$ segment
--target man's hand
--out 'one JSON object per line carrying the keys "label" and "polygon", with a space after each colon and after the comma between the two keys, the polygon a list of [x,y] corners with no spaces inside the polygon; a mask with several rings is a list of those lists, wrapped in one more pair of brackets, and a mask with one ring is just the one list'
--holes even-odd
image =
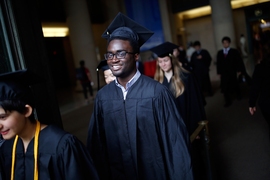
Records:
{"label": "man's hand", "polygon": [[197,58],[197,59],[201,59],[202,57],[202,55],[198,55]]}
{"label": "man's hand", "polygon": [[256,111],[256,107],[249,107],[249,111],[251,115],[255,115],[254,114]]}

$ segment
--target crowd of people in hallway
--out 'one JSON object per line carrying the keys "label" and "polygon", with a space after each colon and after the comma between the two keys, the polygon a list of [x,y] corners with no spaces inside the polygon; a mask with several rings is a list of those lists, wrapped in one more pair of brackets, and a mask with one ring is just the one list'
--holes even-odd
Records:
{"label": "crowd of people in hallway", "polygon": [[[0,142],[0,180],[5,179],[183,179],[187,180],[198,179],[205,179],[202,174],[197,175],[198,164],[194,158],[194,148],[200,148],[190,143],[190,137],[196,129],[200,121],[208,119],[205,110],[205,94],[211,97],[214,95],[209,73],[212,60],[209,51],[201,47],[201,41],[189,42],[187,51],[183,47],[170,42],[162,43],[150,49],[155,55],[156,61],[155,72],[153,77],[146,76],[140,61],[140,48],[154,33],[123,14],[119,13],[101,36],[107,40],[105,59],[101,61],[97,68],[103,71],[106,84],[99,90],[94,98],[91,82],[90,70],[86,67],[83,59],[76,73],[78,79],[82,85],[84,98],[88,102],[88,91],[94,102],[94,110],[90,118],[86,146],[73,135],[57,127],[40,123],[35,116],[35,106],[34,97],[30,87],[40,81],[39,77],[26,70],[18,71],[0,75],[0,127],[1,137],[5,140]],[[224,36],[221,41],[223,48],[217,52],[216,61],[217,73],[220,78],[220,88],[224,98],[224,107],[230,107],[233,101],[234,93],[238,100],[241,100],[241,91],[239,87],[239,77],[249,78],[240,52],[230,46],[231,41],[230,37]],[[252,77],[249,106],[250,115],[255,114],[257,100],[270,129],[269,111],[270,103],[270,73],[270,36],[268,41],[264,42],[264,59],[256,66]],[[200,140],[199,134],[195,139]],[[241,42],[245,43],[242,38]]]}

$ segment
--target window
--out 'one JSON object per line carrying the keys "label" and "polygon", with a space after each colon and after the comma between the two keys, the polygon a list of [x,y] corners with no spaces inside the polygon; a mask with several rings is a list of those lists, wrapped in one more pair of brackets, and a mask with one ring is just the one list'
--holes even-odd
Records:
{"label": "window", "polygon": [[5,0],[0,3],[0,73],[2,73],[14,71],[17,69],[24,69],[25,65],[22,54],[20,49],[20,45],[17,34],[15,22],[13,18],[12,10],[11,6],[10,1]]}

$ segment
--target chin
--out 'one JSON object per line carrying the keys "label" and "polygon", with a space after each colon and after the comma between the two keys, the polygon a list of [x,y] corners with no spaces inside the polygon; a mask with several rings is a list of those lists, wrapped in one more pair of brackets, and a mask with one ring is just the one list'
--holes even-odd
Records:
{"label": "chin", "polygon": [[2,135],[2,137],[4,140],[8,140],[13,138],[17,135],[10,135],[6,134],[8,135]]}

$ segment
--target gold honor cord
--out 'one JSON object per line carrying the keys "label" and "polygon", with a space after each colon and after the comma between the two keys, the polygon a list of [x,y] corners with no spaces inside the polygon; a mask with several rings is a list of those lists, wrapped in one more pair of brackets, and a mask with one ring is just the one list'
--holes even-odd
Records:
{"label": "gold honor cord", "polygon": [[[37,122],[35,133],[34,144],[34,180],[38,180],[38,165],[37,161],[38,155],[38,143],[40,128],[40,123],[39,121],[35,121]],[[13,146],[12,155],[12,159],[11,180],[14,180],[14,172],[16,151],[16,147],[18,139],[18,135],[16,135]]]}

